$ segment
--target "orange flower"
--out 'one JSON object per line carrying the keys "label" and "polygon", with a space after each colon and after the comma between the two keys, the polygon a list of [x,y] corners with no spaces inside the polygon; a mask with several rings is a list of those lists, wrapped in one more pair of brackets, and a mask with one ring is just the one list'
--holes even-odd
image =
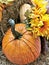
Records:
{"label": "orange flower", "polygon": [[38,29],[40,36],[47,36],[49,31],[49,22],[48,21],[44,21],[43,23],[44,25],[42,27],[38,28]]}

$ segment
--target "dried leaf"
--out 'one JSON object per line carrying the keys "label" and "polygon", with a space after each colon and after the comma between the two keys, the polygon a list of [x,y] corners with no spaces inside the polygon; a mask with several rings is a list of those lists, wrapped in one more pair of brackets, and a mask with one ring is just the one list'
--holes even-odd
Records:
{"label": "dried leaf", "polygon": [[2,11],[0,11],[0,23],[2,19]]}

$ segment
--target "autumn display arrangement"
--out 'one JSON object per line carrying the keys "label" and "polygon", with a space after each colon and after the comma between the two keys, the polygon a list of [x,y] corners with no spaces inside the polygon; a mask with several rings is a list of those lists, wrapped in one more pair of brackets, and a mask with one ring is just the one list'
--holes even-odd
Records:
{"label": "autumn display arrangement", "polygon": [[[2,50],[5,55],[7,58],[9,60],[13,63],[21,65],[27,64],[33,62],[40,56],[41,52],[41,44],[47,43],[46,42],[46,39],[49,39],[49,14],[47,14],[47,10],[46,5],[47,7],[47,1],[43,0],[31,0],[32,5],[28,4],[25,4],[20,7],[20,12],[19,17],[20,15],[20,21],[22,22],[15,24],[15,21],[13,19],[9,19],[8,23],[9,23],[11,27],[5,34],[3,38],[2,45]],[[2,6],[2,4],[3,2],[4,6],[3,4],[4,7],[7,5],[12,5],[10,4],[14,1],[12,0],[8,0],[5,2],[3,1],[5,0],[1,1],[0,1]],[[44,42],[43,43],[41,42],[41,38],[42,38]],[[1,7],[2,9],[3,7],[1,6]]]}

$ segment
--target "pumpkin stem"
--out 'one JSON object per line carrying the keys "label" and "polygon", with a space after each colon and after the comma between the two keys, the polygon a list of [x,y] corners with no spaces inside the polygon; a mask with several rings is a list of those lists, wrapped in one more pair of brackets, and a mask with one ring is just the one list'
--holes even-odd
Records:
{"label": "pumpkin stem", "polygon": [[15,39],[17,39],[21,38],[22,34],[21,34],[15,30],[15,21],[13,19],[9,19],[9,21],[8,21],[11,26],[11,30],[13,35],[14,35]]}

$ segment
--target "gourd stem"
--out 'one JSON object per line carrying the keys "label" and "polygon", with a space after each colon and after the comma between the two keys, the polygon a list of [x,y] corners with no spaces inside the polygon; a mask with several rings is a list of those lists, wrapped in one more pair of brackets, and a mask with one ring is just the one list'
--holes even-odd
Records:
{"label": "gourd stem", "polygon": [[9,19],[9,21],[8,21],[11,26],[11,30],[13,35],[14,35],[15,39],[17,39],[21,38],[22,34],[21,34],[15,30],[15,21],[13,19]]}

